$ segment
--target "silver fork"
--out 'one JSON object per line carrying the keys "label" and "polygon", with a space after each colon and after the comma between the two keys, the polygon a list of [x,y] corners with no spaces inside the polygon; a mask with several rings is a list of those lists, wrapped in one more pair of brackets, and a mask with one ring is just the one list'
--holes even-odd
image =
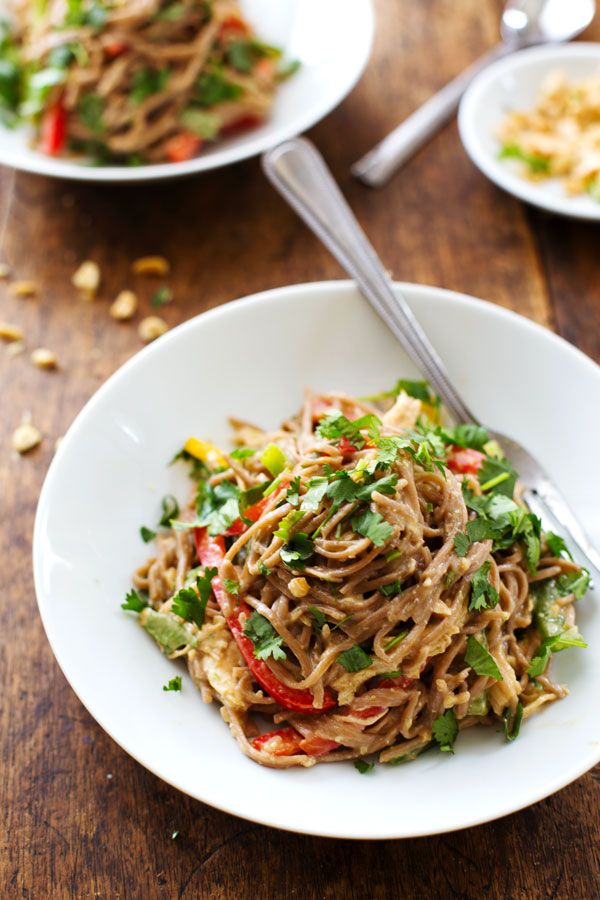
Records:
{"label": "silver fork", "polygon": [[[466,422],[480,424],[454,386],[444,364],[416,319],[404,297],[395,289],[380,260],[352,212],[318,151],[307,139],[298,138],[284,142],[263,155],[263,167],[267,177],[357,283],[361,291],[435,389],[449,413],[457,423]],[[563,496],[535,458],[517,441],[486,427],[490,435],[500,443],[525,483],[524,499],[528,505],[544,522],[546,529],[561,531],[569,536],[575,559],[590,570],[596,584],[600,586],[600,555],[592,545]]]}

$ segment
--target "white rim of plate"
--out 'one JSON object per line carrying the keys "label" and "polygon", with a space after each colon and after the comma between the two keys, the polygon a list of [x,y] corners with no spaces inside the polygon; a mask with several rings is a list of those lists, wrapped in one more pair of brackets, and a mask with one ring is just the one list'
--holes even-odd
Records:
{"label": "white rim of plate", "polygon": [[[451,826],[438,829],[422,829],[404,836],[392,832],[374,835],[338,832],[334,834],[304,827],[299,829],[287,824],[250,815],[244,810],[190,793],[175,780],[167,777],[145,761],[143,754],[133,752],[117,738],[102,716],[97,717],[83,695],[74,685],[68,662],[57,651],[50,635],[52,629],[44,611],[49,599],[44,594],[41,573],[43,549],[42,512],[62,450],[74,440],[96,404],[121,376],[136,366],[140,360],[153,353],[156,346],[151,344],[141,350],[128,360],[107,379],[85,404],[73,421],[47,471],[39,498],[34,523],[32,553],[36,598],[45,633],[57,663],[72,690],[91,716],[112,740],[137,762],[162,781],[198,801],[223,812],[248,821],[285,831],[319,837],[356,840],[381,840],[417,838],[452,832],[488,823],[529,807],[569,785],[600,762],[600,744],[593,752],[589,752],[584,762],[567,770],[561,778],[532,796],[525,802],[515,806],[507,799],[506,806],[489,815],[472,818],[466,816]],[[574,356],[596,377],[600,377],[600,367],[584,353],[557,334],[518,314],[485,300],[447,289],[404,282],[393,282],[398,290],[408,289],[418,296],[427,296],[434,292],[442,300],[481,310],[485,316],[499,317],[513,322]],[[290,302],[307,291],[317,291],[322,294],[357,286],[350,280],[331,281],[309,282],[273,288],[229,302],[200,314],[179,325],[161,338],[162,346],[168,341],[177,340],[178,335],[197,326],[198,320],[214,319],[228,315],[242,306],[250,308],[274,297]]]}
{"label": "white rim of plate", "polygon": [[[372,0],[359,0],[361,5],[359,9],[364,18],[362,53],[355,68],[339,91],[335,95],[319,102],[292,123],[282,125],[268,134],[251,135],[233,146],[222,145],[218,153],[198,157],[182,163],[163,163],[137,167],[115,166],[96,167],[48,157],[41,153],[31,156],[25,156],[18,166],[14,166],[14,160],[3,159],[0,150],[0,165],[10,166],[19,171],[73,181],[129,183],[172,179],[214,170],[251,158],[286,140],[303,133],[323,119],[344,100],[354,88],[363,74],[371,55],[375,30],[375,15]],[[0,125],[0,141],[2,132]]]}
{"label": "white rim of plate", "polygon": [[600,203],[595,206],[574,207],[572,198],[565,194],[564,199],[552,197],[543,190],[543,183],[539,185],[513,173],[509,168],[488,151],[480,138],[481,130],[477,122],[477,114],[483,96],[492,84],[508,74],[517,75],[534,63],[541,61],[554,62],[558,65],[569,60],[595,60],[600,68],[600,43],[579,42],[574,43],[543,45],[518,51],[493,63],[475,78],[465,93],[461,101],[458,114],[458,125],[460,137],[467,154],[476,167],[497,186],[521,200],[546,211],[567,217],[592,221],[600,220]]}

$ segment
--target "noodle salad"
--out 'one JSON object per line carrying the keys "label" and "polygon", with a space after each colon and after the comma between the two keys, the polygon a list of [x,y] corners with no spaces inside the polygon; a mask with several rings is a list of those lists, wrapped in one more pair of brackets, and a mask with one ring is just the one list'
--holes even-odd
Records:
{"label": "noodle salad", "polygon": [[[375,764],[409,761],[431,746],[452,754],[458,731],[476,725],[499,725],[510,742],[518,736],[521,723],[545,704],[565,697],[568,690],[549,675],[553,653],[586,645],[575,625],[575,604],[589,589],[589,574],[574,562],[561,536],[541,530],[540,520],[523,505],[517,472],[480,425],[444,426],[439,403],[426,382],[400,380],[393,389],[371,398],[308,393],[302,410],[272,433],[232,419],[234,449],[229,452],[191,436],[175,459],[189,464],[194,490],[191,502],[181,510],[174,497],[165,497],[159,525],[140,529],[144,542],[156,542],[155,554],[137,570],[122,608],[136,614],[140,624],[170,659],[183,659],[205,702],[219,701],[221,714],[244,753],[259,764],[280,768],[351,759],[362,774]],[[183,689],[179,674],[163,687],[171,692]]]}
{"label": "noodle salad", "polygon": [[14,14],[11,24],[0,22],[0,120],[9,126],[28,121],[34,125],[36,147],[51,156],[80,154],[98,164],[136,165],[166,161],[181,162],[195,157],[205,144],[259,126],[268,116],[278,84],[296,70],[297,63],[283,64],[281,50],[259,41],[234,0],[14,0]]}

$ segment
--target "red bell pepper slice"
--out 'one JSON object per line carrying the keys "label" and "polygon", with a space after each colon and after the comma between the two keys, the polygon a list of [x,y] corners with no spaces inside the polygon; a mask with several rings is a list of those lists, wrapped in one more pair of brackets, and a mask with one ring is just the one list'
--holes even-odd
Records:
{"label": "red bell pepper slice", "polygon": [[115,58],[119,56],[123,53],[128,49],[128,44],[124,42],[116,41],[112,41],[114,42],[106,43],[103,48],[105,55],[111,58]]}
{"label": "red bell pepper slice", "polygon": [[304,737],[293,728],[289,726],[271,731],[254,738],[251,743],[255,749],[264,751],[275,756],[289,756],[301,753],[312,756],[320,756],[342,746],[337,742],[315,736]]}
{"label": "red bell pepper slice", "polygon": [[264,123],[264,118],[255,114],[249,113],[243,115],[222,127],[220,133],[223,136],[232,136],[258,127]]}
{"label": "red bell pepper slice", "polygon": [[43,152],[49,155],[57,155],[63,149],[66,139],[66,111],[61,97],[58,100],[46,109],[43,115],[41,126],[41,145]]}
{"label": "red bell pepper slice", "polygon": [[447,465],[450,470],[458,474],[477,474],[485,459],[485,454],[477,450],[470,448],[465,448],[454,445],[447,459]]}
{"label": "red bell pepper slice", "polygon": [[185,131],[175,135],[166,142],[164,150],[166,156],[169,161],[174,163],[186,161],[192,159],[202,147],[203,142],[201,138],[191,132]]}
{"label": "red bell pepper slice", "polygon": [[[244,518],[248,519],[254,523],[260,518],[271,497],[265,497],[245,510],[243,514]],[[244,533],[249,526],[240,518],[236,519],[225,533],[226,536],[238,536]]]}
{"label": "red bell pepper slice", "polygon": [[[254,678],[272,699],[285,709],[306,714],[320,714],[336,706],[336,699],[330,691],[325,691],[323,707],[315,707],[311,691],[291,688],[278,679],[264,660],[257,659],[254,655],[254,643],[244,634],[240,621],[241,612],[249,616],[252,612],[251,608],[242,601],[238,605],[235,611],[227,617],[227,623]],[[195,528],[196,549],[200,563],[206,567],[219,567],[225,556],[224,536],[211,537],[206,528]],[[226,599],[226,594],[218,574],[212,580],[212,588],[218,603],[223,609]]]}
{"label": "red bell pepper slice", "polygon": [[234,15],[230,15],[224,19],[221,25],[219,33],[221,36],[227,32],[242,34],[247,34],[249,29],[244,20]]}
{"label": "red bell pepper slice", "polygon": [[382,687],[386,688],[399,687],[403,689],[408,689],[413,683],[413,679],[403,676],[398,676],[391,678],[383,678],[377,685],[378,688]]}

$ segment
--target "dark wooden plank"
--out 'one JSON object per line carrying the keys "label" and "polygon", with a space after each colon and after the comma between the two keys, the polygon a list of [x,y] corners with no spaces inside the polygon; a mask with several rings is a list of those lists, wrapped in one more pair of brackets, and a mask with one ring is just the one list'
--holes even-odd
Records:
{"label": "dark wooden plank", "polygon": [[[29,346],[43,344],[59,352],[61,371],[46,374],[33,368],[25,355],[12,359],[0,351],[3,414],[0,418],[0,547],[8,576],[0,601],[0,659],[4,688],[0,710],[1,760],[0,799],[6,827],[0,838],[0,897],[66,897],[351,897],[593,897],[600,877],[598,770],[530,809],[495,823],[447,836],[401,842],[345,842],[290,835],[243,822],[184,797],[138,766],[105,735],[79,703],[55,664],[36,612],[30,565],[31,532],[36,500],[55,442],[99,384],[140,346],[134,325],[116,325],[107,315],[109,301],[124,287],[137,287],[145,310],[153,287],[132,278],[129,263],[138,255],[161,252],[172,261],[175,302],[163,311],[170,325],[246,293],[286,283],[340,276],[337,266],[265,183],[255,160],[230,169],[183,182],[145,187],[95,187],[17,176],[11,200],[11,173],[0,174],[0,212],[9,207],[8,228],[0,250],[20,278],[33,277],[43,286],[39,300],[15,300],[0,282],[0,317],[22,324]],[[465,0],[459,6],[446,0],[377,0],[379,26],[373,61],[353,95],[312,133],[387,264],[398,278],[436,284],[482,296],[555,327],[591,354],[599,355],[596,228],[541,218],[497,190],[475,171],[461,150],[454,124],[433,140],[383,192],[373,192],[349,178],[348,165],[440,85],[496,40],[498,2]],[[78,260],[92,257],[102,265],[103,288],[95,304],[79,300],[69,282]],[[43,445],[25,459],[13,457],[9,438],[22,413],[29,409],[44,433]]]}

